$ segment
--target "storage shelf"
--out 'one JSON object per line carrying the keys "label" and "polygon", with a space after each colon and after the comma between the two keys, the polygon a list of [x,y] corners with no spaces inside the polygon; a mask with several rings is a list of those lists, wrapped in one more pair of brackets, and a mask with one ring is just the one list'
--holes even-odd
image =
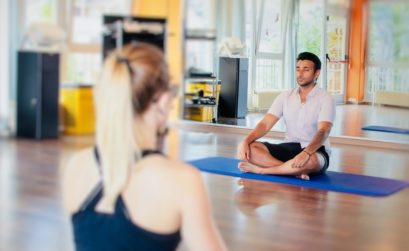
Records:
{"label": "storage shelf", "polygon": [[186,76],[185,81],[190,82],[188,81],[197,82],[212,82],[217,81],[215,82],[221,81],[215,78],[217,77],[187,77]]}
{"label": "storage shelf", "polygon": [[[185,69],[183,81],[183,96],[184,100],[182,102],[182,117],[185,119],[208,122],[217,122],[218,106],[218,93],[220,90],[220,81],[215,74],[214,69],[207,71],[208,69],[196,63],[190,62],[188,67],[182,67]],[[208,46],[213,49],[216,48],[217,34],[217,29],[205,29],[189,28],[185,20],[184,37],[183,35],[184,45],[184,60],[187,61],[187,56],[192,57],[199,56],[197,55],[187,55],[187,52],[190,45],[202,47],[202,45]],[[215,103],[196,103],[199,99],[208,97]],[[195,103],[191,102],[194,98]],[[205,99],[207,102],[209,99]]]}
{"label": "storage shelf", "polygon": [[186,38],[184,39],[189,40],[203,40],[214,41],[218,38],[214,36],[209,36],[193,35],[188,35],[184,37]]}
{"label": "storage shelf", "polygon": [[185,33],[185,39],[188,40],[206,40],[215,41],[217,38],[216,34],[216,30],[198,29],[187,29]]}
{"label": "storage shelf", "polygon": [[215,104],[189,104],[185,103],[184,106],[187,107],[201,107],[206,106],[213,107],[217,105]]}

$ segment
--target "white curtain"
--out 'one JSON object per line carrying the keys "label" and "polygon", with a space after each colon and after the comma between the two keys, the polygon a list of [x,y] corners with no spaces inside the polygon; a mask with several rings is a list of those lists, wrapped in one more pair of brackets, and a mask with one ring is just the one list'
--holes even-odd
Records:
{"label": "white curtain", "polygon": [[283,77],[283,81],[285,84],[286,88],[291,88],[295,86],[295,70],[296,46],[295,33],[296,29],[294,19],[295,8],[297,0],[289,0],[284,2],[282,20],[283,18]]}
{"label": "white curtain", "polygon": [[7,129],[9,113],[9,93],[10,81],[9,54],[10,47],[9,38],[9,24],[10,0],[2,0],[0,3],[0,66],[0,135],[4,134]]}

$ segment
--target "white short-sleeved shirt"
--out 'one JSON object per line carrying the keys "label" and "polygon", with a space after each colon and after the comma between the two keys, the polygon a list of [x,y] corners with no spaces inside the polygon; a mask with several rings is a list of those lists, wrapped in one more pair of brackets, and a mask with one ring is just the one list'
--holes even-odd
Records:
{"label": "white short-sleeved shirt", "polygon": [[[325,121],[333,123],[335,116],[335,104],[331,95],[321,88],[316,85],[309,93],[306,98],[306,102],[302,104],[299,92],[300,91],[299,87],[281,93],[274,101],[268,112],[269,113],[279,118],[283,117],[286,128],[285,142],[299,142],[302,147],[306,147],[312,140],[318,129],[318,122]],[[327,138],[324,144],[325,148],[328,154],[331,154],[329,141]]]}

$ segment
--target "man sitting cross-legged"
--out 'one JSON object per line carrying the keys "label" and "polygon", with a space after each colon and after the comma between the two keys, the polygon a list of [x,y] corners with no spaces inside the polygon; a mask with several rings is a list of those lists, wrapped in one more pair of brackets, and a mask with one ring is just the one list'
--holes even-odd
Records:
{"label": "man sitting cross-legged", "polygon": [[[238,157],[243,161],[239,163],[238,168],[243,172],[250,172],[264,174],[293,175],[305,179],[309,179],[309,174],[323,172],[328,168],[329,162],[330,147],[328,138],[335,116],[335,104],[330,94],[316,85],[317,79],[320,73],[321,65],[320,59],[312,53],[304,52],[297,55],[296,76],[298,87],[281,93],[274,101],[267,113],[250,133],[240,144],[238,148]],[[282,116],[286,126],[285,142],[280,144],[273,144],[266,142],[255,141],[267,134]]]}

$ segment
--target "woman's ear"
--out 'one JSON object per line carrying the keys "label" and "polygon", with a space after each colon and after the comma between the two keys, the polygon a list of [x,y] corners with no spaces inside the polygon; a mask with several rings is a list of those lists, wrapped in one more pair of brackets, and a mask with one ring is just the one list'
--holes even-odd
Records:
{"label": "woman's ear", "polygon": [[159,95],[157,102],[158,112],[162,115],[167,115],[168,112],[170,108],[170,102],[171,96],[170,92],[165,92]]}

